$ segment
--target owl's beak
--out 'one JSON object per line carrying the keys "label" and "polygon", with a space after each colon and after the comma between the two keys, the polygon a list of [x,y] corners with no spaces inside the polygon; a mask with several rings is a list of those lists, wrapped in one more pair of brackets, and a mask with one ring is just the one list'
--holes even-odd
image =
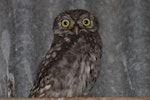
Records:
{"label": "owl's beak", "polygon": [[77,26],[75,26],[74,29],[75,34],[78,35],[79,31],[79,27]]}

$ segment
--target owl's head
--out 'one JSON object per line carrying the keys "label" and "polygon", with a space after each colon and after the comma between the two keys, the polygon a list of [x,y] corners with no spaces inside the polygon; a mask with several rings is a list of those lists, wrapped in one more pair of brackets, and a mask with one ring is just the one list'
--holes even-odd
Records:
{"label": "owl's head", "polygon": [[89,33],[89,35],[92,31],[92,33],[98,31],[98,21],[96,17],[92,14],[85,10],[77,9],[75,10],[69,10],[61,13],[56,17],[53,25],[53,29],[55,34],[62,34],[60,35],[64,34],[77,35],[84,33],[82,32],[86,33]]}

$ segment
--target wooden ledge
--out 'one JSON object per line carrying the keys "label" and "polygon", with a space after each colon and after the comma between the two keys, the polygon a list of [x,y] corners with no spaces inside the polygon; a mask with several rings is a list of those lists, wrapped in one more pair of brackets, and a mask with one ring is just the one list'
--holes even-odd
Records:
{"label": "wooden ledge", "polygon": [[0,100],[150,100],[150,97],[80,97],[78,98],[0,98]]}

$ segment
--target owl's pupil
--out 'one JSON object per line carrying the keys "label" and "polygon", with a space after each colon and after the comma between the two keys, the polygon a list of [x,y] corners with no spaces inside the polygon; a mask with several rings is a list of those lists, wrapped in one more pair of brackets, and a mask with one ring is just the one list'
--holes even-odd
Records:
{"label": "owl's pupil", "polygon": [[88,24],[88,21],[86,20],[83,22],[86,24]]}
{"label": "owl's pupil", "polygon": [[67,25],[67,22],[65,20],[64,25]]}

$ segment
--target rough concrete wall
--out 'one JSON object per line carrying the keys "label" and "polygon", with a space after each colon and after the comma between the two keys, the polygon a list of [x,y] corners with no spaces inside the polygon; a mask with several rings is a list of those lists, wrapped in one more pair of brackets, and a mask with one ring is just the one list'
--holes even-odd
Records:
{"label": "rough concrete wall", "polygon": [[[42,58],[49,48],[53,39],[52,26],[53,21],[56,16],[61,12],[65,10],[79,8],[88,10],[93,13],[98,17],[100,24],[100,33],[102,37],[103,45],[103,54],[101,71],[98,79],[94,87],[91,92],[94,96],[150,96],[150,27],[150,1],[146,0],[0,0],[0,97],[8,97],[11,92],[14,97],[27,97],[32,86],[38,65]],[[9,91],[9,87],[14,91]]]}

